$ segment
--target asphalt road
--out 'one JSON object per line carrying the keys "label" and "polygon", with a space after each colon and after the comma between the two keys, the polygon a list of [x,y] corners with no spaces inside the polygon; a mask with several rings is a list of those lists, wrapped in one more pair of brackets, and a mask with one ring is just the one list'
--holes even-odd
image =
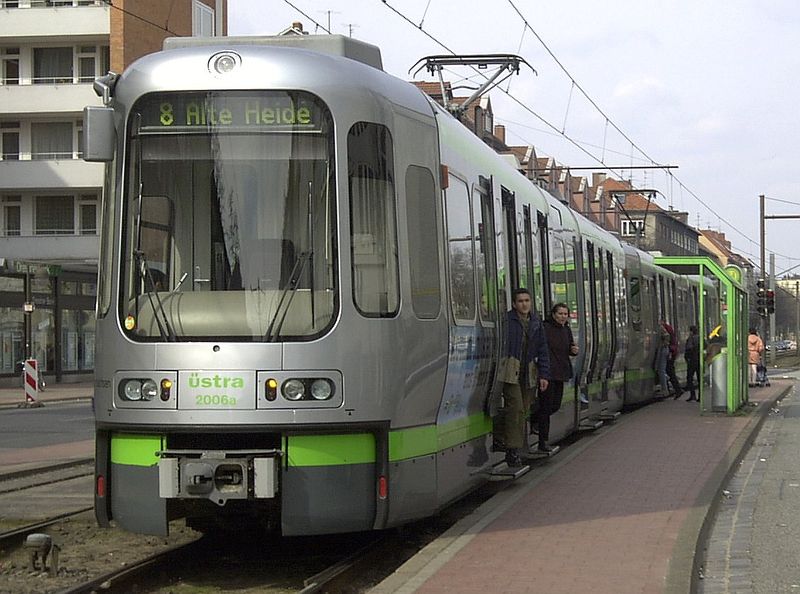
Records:
{"label": "asphalt road", "polygon": [[94,416],[89,401],[78,403],[53,403],[41,408],[12,408],[0,410],[0,449],[24,449],[34,447],[78,442],[94,438]]}

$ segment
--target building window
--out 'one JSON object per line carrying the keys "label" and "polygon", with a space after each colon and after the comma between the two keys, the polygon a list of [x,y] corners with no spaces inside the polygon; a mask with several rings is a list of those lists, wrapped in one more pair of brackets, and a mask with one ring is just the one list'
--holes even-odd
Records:
{"label": "building window", "polygon": [[0,72],[0,84],[7,85],[19,85],[19,64],[20,60],[19,53],[19,47],[7,47],[5,48],[0,48],[0,59],[2,68]]}
{"label": "building window", "polygon": [[79,120],[75,125],[75,145],[77,148],[77,152],[75,157],[79,159],[83,157],[83,122]]}
{"label": "building window", "polygon": [[76,49],[76,62],[78,75],[77,82],[92,82],[96,78],[105,74],[109,68],[109,46],[78,46]]}
{"label": "building window", "polygon": [[96,198],[92,195],[83,195],[80,197],[79,210],[79,226],[81,235],[95,235],[97,232],[97,205]]}
{"label": "building window", "polygon": [[2,198],[3,206],[3,232],[5,236],[19,236],[21,233],[21,196],[15,195],[13,196],[6,196]]}
{"label": "building window", "polygon": [[20,134],[19,122],[13,121],[7,122],[0,122],[0,160],[19,160]]}
{"label": "building window", "polygon": [[[94,53],[87,55],[82,55],[80,52],[77,57],[78,61],[78,82],[92,82],[95,77],[95,58]],[[92,46],[90,49],[95,50]],[[82,50],[86,48],[81,48]]]}
{"label": "building window", "polygon": [[38,160],[69,159],[73,158],[73,122],[40,122],[31,124],[31,159]]}
{"label": "building window", "polygon": [[210,37],[215,35],[214,10],[199,0],[194,0],[192,11],[192,35],[198,37]]}
{"label": "building window", "polygon": [[48,84],[69,83],[73,83],[73,55],[74,51],[72,47],[53,47],[51,48],[34,48],[34,58],[33,69],[34,73],[33,84]]}
{"label": "building window", "polygon": [[35,235],[73,235],[75,230],[74,211],[74,196],[35,196]]}
{"label": "building window", "polygon": [[644,220],[621,220],[621,230],[622,236],[630,237],[633,236],[644,236]]}

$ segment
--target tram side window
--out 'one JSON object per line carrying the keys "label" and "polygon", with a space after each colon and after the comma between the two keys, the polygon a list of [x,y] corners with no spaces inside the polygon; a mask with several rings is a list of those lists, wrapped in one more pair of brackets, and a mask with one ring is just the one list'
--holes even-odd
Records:
{"label": "tram side window", "polygon": [[615,288],[617,305],[616,310],[619,328],[624,328],[628,326],[628,318],[629,320],[625,290],[625,278],[623,270],[621,267],[615,266]]}
{"label": "tram side window", "polygon": [[475,286],[474,253],[470,218],[469,195],[467,185],[461,180],[451,175],[446,197],[448,245],[451,303],[454,319],[458,322],[470,324],[474,322],[476,306]]}
{"label": "tram side window", "polygon": [[491,207],[490,197],[473,188],[472,201],[473,223],[473,231],[475,239],[476,257],[476,270],[478,285],[480,319],[485,325],[494,325],[497,295],[496,254],[494,245],[495,235],[493,218],[490,211]]}
{"label": "tram side window", "polygon": [[565,267],[566,289],[566,302],[572,315],[568,322],[571,325],[573,332],[578,333],[580,326],[576,313],[578,310],[578,301],[576,272],[575,249],[571,240],[564,241]]}
{"label": "tram side window", "polygon": [[114,233],[113,214],[115,206],[115,186],[117,162],[115,158],[106,168],[101,210],[101,236],[98,272],[97,303],[97,315],[101,318],[105,316],[109,310],[111,303],[111,275],[113,267],[113,245]]}
{"label": "tram side window", "polygon": [[639,276],[631,276],[628,282],[628,286],[630,305],[634,327],[638,329],[641,322],[641,280]]}
{"label": "tram side window", "polygon": [[435,185],[432,173],[426,168],[412,165],[406,171],[406,193],[409,247],[411,293],[412,305],[415,315],[421,319],[432,319],[438,316],[441,304],[438,227],[436,213]]}
{"label": "tram side window", "polygon": [[569,303],[567,292],[567,275],[566,277],[567,264],[564,241],[560,238],[551,235],[550,240],[550,279],[552,303]]}
{"label": "tram side window", "polygon": [[392,138],[387,128],[379,124],[360,122],[353,125],[348,134],[348,175],[350,199],[351,252],[353,292],[354,303],[359,311],[367,317],[391,317],[397,313],[399,306],[399,282]]}

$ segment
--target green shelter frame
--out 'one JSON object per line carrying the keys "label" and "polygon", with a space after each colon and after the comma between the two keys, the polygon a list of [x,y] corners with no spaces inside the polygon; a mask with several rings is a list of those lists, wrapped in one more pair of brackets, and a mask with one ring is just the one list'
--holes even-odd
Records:
{"label": "green shelter frame", "polygon": [[[706,327],[705,299],[700,299],[698,327],[702,353],[712,354],[712,343],[720,346],[719,352],[713,354],[713,360],[709,360],[709,356],[704,357],[704,364],[700,365],[700,404],[703,411],[724,411],[731,415],[748,401],[748,378],[747,325],[749,321],[749,296],[743,284],[742,270],[733,264],[723,268],[712,258],[701,256],[658,256],[654,258],[656,265],[683,275],[698,275],[701,279],[709,277],[718,280],[720,292],[719,297],[721,327],[716,338],[711,339],[710,334],[714,329]],[[711,372],[711,393],[707,390],[706,374]],[[699,291],[702,296],[704,288],[701,280]]]}

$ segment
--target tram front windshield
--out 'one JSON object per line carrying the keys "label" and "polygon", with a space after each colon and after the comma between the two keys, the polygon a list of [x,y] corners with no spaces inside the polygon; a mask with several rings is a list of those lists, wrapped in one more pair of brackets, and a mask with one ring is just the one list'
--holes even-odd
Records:
{"label": "tram front windshield", "polygon": [[215,340],[266,341],[311,340],[331,326],[336,307],[335,196],[332,119],[326,107],[315,96],[300,92],[195,92],[150,94],[136,102],[130,117],[123,232],[124,238],[119,311],[123,327],[132,339],[147,341]]}

